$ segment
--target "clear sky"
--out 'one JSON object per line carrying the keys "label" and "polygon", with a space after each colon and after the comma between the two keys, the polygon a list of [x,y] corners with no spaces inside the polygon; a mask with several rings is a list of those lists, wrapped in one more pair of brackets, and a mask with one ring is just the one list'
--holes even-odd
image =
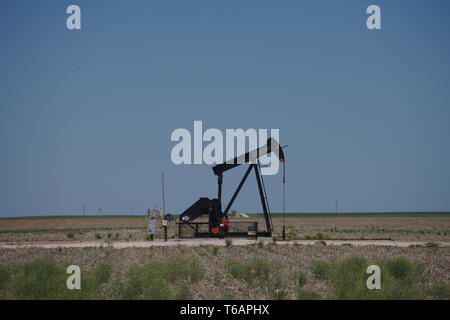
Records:
{"label": "clear sky", "polygon": [[[102,207],[105,213],[140,213],[161,204],[161,171],[165,171],[167,212],[180,213],[201,196],[216,197],[216,180],[209,165],[173,165],[170,158],[172,131],[177,128],[193,129],[193,120],[202,120],[204,128],[280,128],[280,143],[289,145],[285,151],[287,163],[286,211],[334,211],[337,200],[341,211],[450,211],[450,37],[449,0],[375,1],[314,1],[205,1],[87,1],[79,0],[31,1],[13,0],[0,3],[0,216],[79,214],[84,203],[89,214]],[[252,176],[234,206],[244,212],[260,211],[254,178]],[[281,211],[281,175],[265,178],[271,211]],[[82,31],[69,31],[66,27],[66,9],[71,3],[81,6]],[[366,9],[371,3],[381,6],[382,29],[373,31],[366,29]],[[239,168],[226,173],[224,178],[225,200],[232,193],[245,169]]]}

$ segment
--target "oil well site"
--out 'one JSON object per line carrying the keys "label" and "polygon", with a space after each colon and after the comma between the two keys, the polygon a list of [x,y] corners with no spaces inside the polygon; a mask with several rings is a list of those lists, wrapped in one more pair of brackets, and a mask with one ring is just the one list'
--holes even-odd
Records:
{"label": "oil well site", "polygon": [[[142,309],[144,318],[162,316],[168,319],[259,319],[310,317],[363,317],[366,313],[383,319],[394,305],[404,319],[420,310],[430,314],[450,301],[450,35],[450,0],[367,1],[305,0],[248,0],[244,1],[198,0],[145,1],[105,0],[43,1],[5,0],[0,2],[0,309],[21,319],[43,314],[53,316],[96,317],[83,303],[105,320],[124,311],[133,316]],[[98,305],[71,300],[102,300]],[[335,300],[365,300],[350,303]]]}
{"label": "oil well site", "polygon": [[[286,163],[283,148],[274,139],[269,139],[267,144],[226,163],[213,166],[213,172],[217,178],[217,199],[202,197],[180,214],[166,214],[163,206],[158,210],[148,210],[148,215],[102,215],[82,216],[0,218],[0,297],[6,299],[280,299],[449,299],[450,231],[450,212],[324,213],[271,213],[258,158],[269,153],[274,153],[282,163]],[[237,210],[230,210],[242,187],[253,172],[263,213],[242,213]],[[225,172],[240,165],[248,167],[227,205],[222,205],[222,186]],[[68,291],[63,280],[65,267],[76,264],[83,270],[82,290]],[[383,290],[366,290],[366,268],[371,265],[379,265],[383,273]],[[286,177],[283,169],[283,189]],[[42,282],[52,285],[42,287]]]}

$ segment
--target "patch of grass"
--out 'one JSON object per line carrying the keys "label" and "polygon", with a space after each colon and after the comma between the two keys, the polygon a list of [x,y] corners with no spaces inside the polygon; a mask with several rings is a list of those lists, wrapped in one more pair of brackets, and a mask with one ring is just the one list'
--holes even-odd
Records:
{"label": "patch of grass", "polygon": [[435,300],[450,300],[450,285],[445,283],[438,283],[433,285],[426,290],[428,296]]}
{"label": "patch of grass", "polygon": [[425,247],[430,248],[438,248],[441,246],[437,243],[429,242],[431,243],[427,243],[426,242]]}
{"label": "patch of grass", "polygon": [[129,271],[126,283],[120,296],[124,299],[187,299],[189,295],[189,284],[199,281],[204,277],[205,270],[198,260],[179,258],[166,261],[153,260],[140,267],[134,267]]}
{"label": "patch of grass", "polygon": [[307,277],[306,273],[302,271],[298,271],[295,275],[295,277],[297,284],[298,287],[301,288],[305,285],[307,281]]}
{"label": "patch of grass", "polygon": [[110,278],[112,271],[113,267],[111,263],[109,262],[103,262],[96,266],[95,270],[94,271],[94,277],[95,279],[99,284],[103,284],[107,282]]}
{"label": "patch of grass", "polygon": [[295,231],[291,230],[290,230],[287,235],[287,238],[290,239],[296,238],[297,234]]}
{"label": "patch of grass", "polygon": [[305,237],[306,240],[311,240],[315,238],[311,235],[309,234],[306,234]]}
{"label": "patch of grass", "polygon": [[385,264],[387,270],[395,279],[400,280],[404,280],[411,276],[415,268],[415,266],[412,262],[407,259],[403,257],[398,257],[400,258],[395,258],[390,260],[386,262],[386,266]]}
{"label": "patch of grass", "polygon": [[316,234],[314,238],[317,239],[321,240],[325,238],[323,237],[325,237],[323,233],[319,232],[317,233]]}
{"label": "patch of grass", "polygon": [[232,245],[232,239],[228,239],[230,238],[226,239],[225,240],[225,244],[227,248],[231,247]]}
{"label": "patch of grass", "polygon": [[66,268],[52,260],[48,259],[41,259],[22,265],[20,273],[13,279],[13,288],[8,298],[17,299],[30,300],[77,299],[92,299],[100,297],[97,284],[89,272],[83,272],[81,276],[81,290],[69,290],[65,284],[69,276],[66,272]]}
{"label": "patch of grass", "polygon": [[0,264],[0,290],[2,290],[6,288],[9,283],[11,279],[11,272],[8,267]]}
{"label": "patch of grass", "polygon": [[[366,285],[366,281],[369,275],[365,272],[370,264],[364,257],[354,256],[343,260],[330,262],[323,260],[315,260],[312,265],[313,271],[317,279],[325,279],[332,286],[333,290],[329,298],[350,300],[355,299],[384,299],[388,300],[399,299],[424,299],[427,295],[420,283],[421,275],[423,271],[422,265],[402,257],[381,261],[377,264],[381,267],[381,290],[369,290]],[[445,289],[439,288],[435,291],[437,295],[441,294],[445,296]]]}
{"label": "patch of grass", "polygon": [[312,263],[312,271],[315,277],[320,280],[326,280],[328,277],[331,268],[331,264],[328,261],[320,259],[318,260],[314,260]]}
{"label": "patch of grass", "polygon": [[260,286],[267,285],[271,273],[274,269],[274,264],[270,261],[264,258],[255,256],[251,258],[243,261],[238,261],[230,259],[226,261],[226,269],[234,278],[245,281],[249,285],[255,284]]}
{"label": "patch of grass", "polygon": [[276,273],[278,274],[275,274],[270,283],[269,288],[270,286],[271,295],[272,299],[277,300],[285,300],[288,295],[288,291],[284,289],[286,287],[284,282],[280,274]]}
{"label": "patch of grass", "polygon": [[264,242],[261,238],[257,243],[257,247],[259,248],[263,248],[264,246]]}
{"label": "patch of grass", "polygon": [[214,246],[212,247],[213,255],[215,256],[219,255],[218,254],[219,249],[218,246]]}

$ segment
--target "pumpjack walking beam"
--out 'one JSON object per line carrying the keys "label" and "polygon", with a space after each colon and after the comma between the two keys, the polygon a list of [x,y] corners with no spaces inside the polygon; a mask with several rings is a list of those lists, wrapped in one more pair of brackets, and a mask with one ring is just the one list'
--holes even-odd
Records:
{"label": "pumpjack walking beam", "polygon": [[259,158],[274,151],[281,162],[284,162],[284,154],[282,148],[276,140],[272,138],[267,140],[267,144],[259,148],[237,157],[222,164],[217,165],[213,167],[213,171],[218,177],[218,199],[220,208],[222,208],[221,203],[223,176],[223,172],[245,163],[250,163],[250,164],[245,174],[222,215],[226,217],[231,207],[252,169],[254,170],[256,178],[266,225],[266,231],[263,236],[272,236],[273,227],[270,220],[270,215],[265,198],[262,184],[257,162]]}

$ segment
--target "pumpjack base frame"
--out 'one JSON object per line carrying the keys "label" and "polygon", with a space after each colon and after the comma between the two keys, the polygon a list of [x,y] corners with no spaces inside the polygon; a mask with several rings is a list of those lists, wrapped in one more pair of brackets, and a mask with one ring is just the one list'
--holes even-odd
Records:
{"label": "pumpjack base frame", "polygon": [[[241,237],[241,238],[245,237],[255,239],[259,237],[269,237],[272,235],[268,232],[264,231],[258,231],[258,222],[254,221],[243,221],[235,222],[231,221],[229,225],[231,230],[222,234],[215,234],[209,231],[209,222],[177,222],[178,226],[178,235],[180,239],[205,238],[225,238],[234,237],[236,238]],[[242,230],[246,228],[248,229],[246,231]]]}

